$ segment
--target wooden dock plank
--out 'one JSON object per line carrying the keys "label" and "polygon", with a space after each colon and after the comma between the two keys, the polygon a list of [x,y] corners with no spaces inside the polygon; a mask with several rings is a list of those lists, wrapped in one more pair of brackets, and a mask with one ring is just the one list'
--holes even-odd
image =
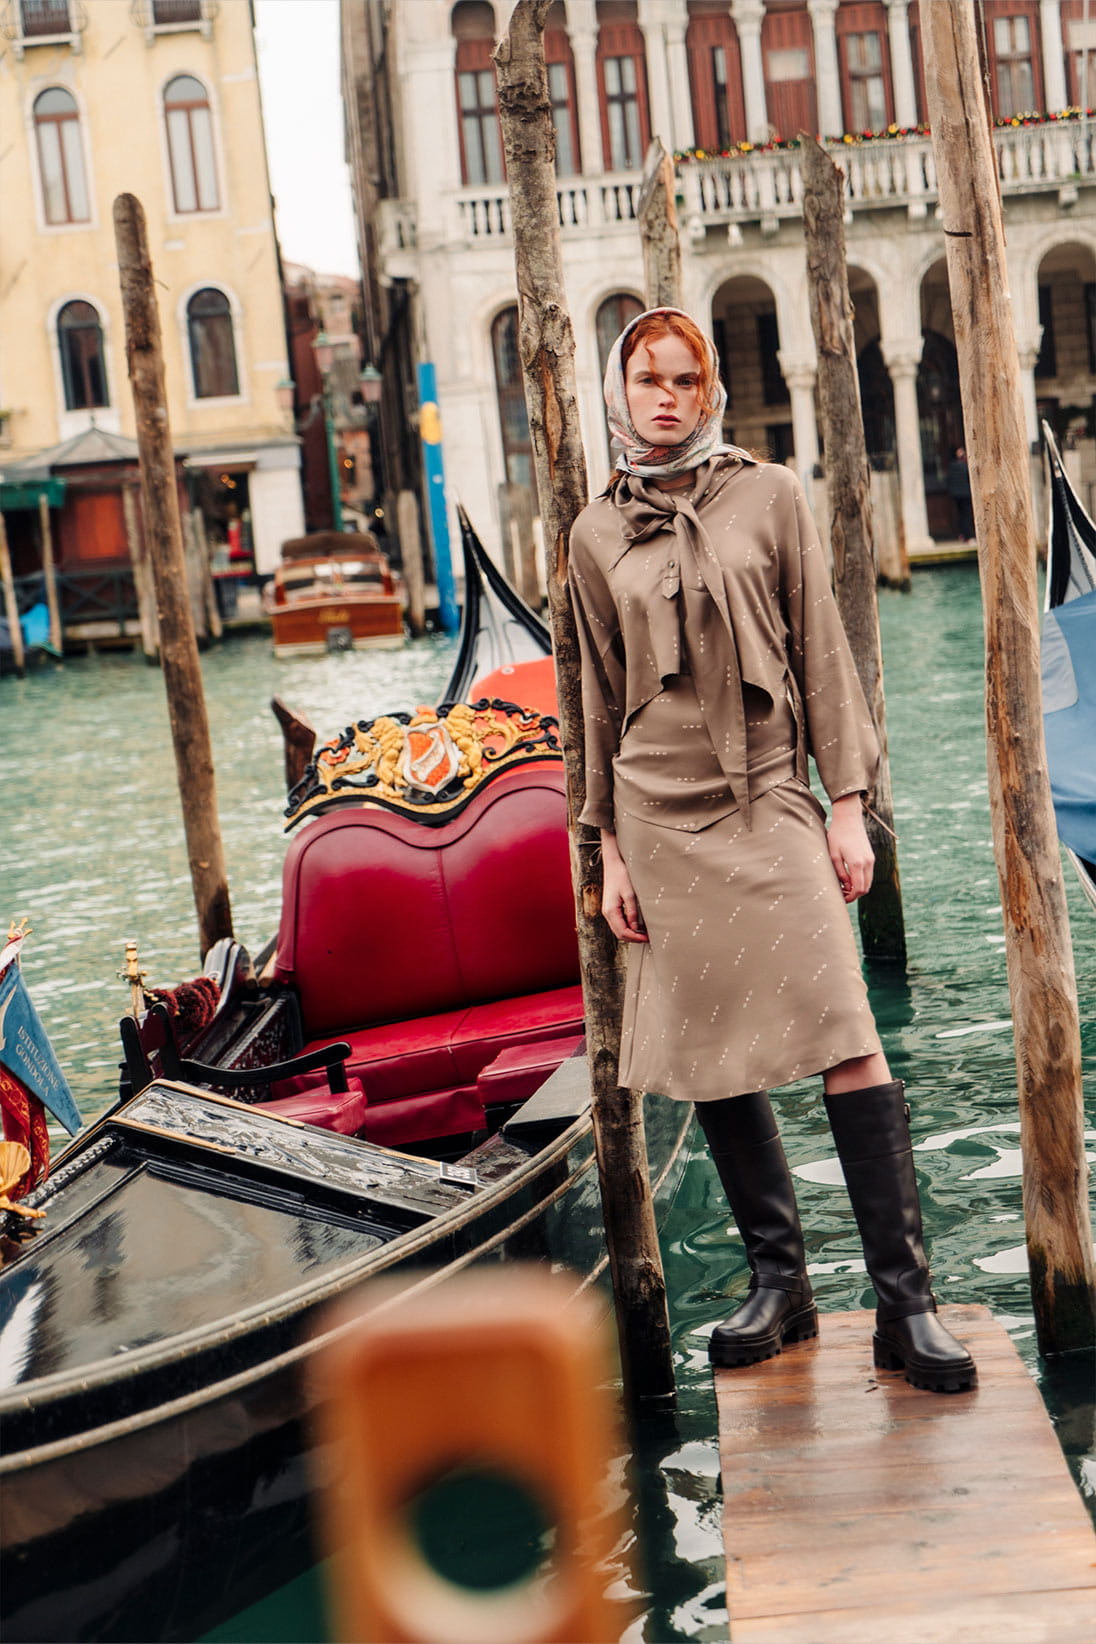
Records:
{"label": "wooden dock plank", "polygon": [[728,1610],[733,1644],[955,1644],[1071,1644],[1096,1637],[1096,1537],[1038,1392],[1007,1334],[983,1306],[952,1306],[941,1309],[946,1325],[970,1347],[980,1367],[978,1389],[952,1396],[918,1392],[899,1375],[875,1371],[872,1360],[873,1313],[821,1315],[820,1338],[751,1368],[715,1372],[723,1481]]}

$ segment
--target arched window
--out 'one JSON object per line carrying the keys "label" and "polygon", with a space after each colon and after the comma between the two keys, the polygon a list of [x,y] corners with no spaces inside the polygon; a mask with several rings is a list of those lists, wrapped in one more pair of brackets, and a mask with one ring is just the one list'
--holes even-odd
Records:
{"label": "arched window", "polygon": [[200,81],[189,75],[180,75],[171,80],[164,91],[164,106],[175,211],[181,214],[217,210],[220,204],[213,139],[212,117],[207,93]]}
{"label": "arched window", "polygon": [[500,183],[505,176],[497,104],[495,72],[491,54],[494,43],[494,12],[487,0],[461,0],[452,13],[452,29],[457,42],[456,59],[456,81],[463,182],[471,186]]}
{"label": "arched window", "polygon": [[556,142],[556,174],[562,178],[577,175],[581,170],[573,57],[566,25],[566,14],[561,0],[556,0],[544,26],[544,46],[549,97]]}
{"label": "arched window", "polygon": [[61,87],[53,87],[41,93],[35,101],[33,109],[45,218],[48,224],[87,222],[90,215],[79,115],[76,102],[71,93]]}
{"label": "arched window", "polygon": [[713,5],[712,0],[689,0],[686,42],[689,66],[694,127],[697,145],[706,150],[724,150],[747,136],[743,90],[740,47],[736,28],[726,4]]}
{"label": "arched window", "polygon": [[515,305],[501,311],[493,323],[491,332],[497,395],[505,461],[507,482],[532,487],[534,483],[531,444],[518,347],[518,310]]}
{"label": "arched window", "polygon": [[650,136],[647,97],[646,63],[644,37],[635,20],[635,8],[634,4],[619,9],[631,16],[615,16],[600,24],[597,47],[601,100],[603,150],[608,168],[615,171],[640,169]]}
{"label": "arched window", "polygon": [[62,307],[57,317],[57,330],[66,409],[70,411],[104,407],[109,404],[105,366],[103,335],[99,314],[90,302],[73,299]]}
{"label": "arched window", "polygon": [[239,391],[233,323],[230,304],[224,292],[212,287],[201,289],[192,296],[187,305],[187,325],[194,394],[196,398],[234,397]]}
{"label": "arched window", "polygon": [[626,325],[643,311],[643,304],[633,295],[626,293],[614,293],[605,299],[598,308],[595,321],[600,374],[603,379],[612,344]]}

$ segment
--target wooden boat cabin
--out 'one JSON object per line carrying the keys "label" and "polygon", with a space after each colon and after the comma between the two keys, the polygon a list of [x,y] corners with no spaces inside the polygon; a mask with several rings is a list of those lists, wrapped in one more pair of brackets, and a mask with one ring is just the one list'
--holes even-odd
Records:
{"label": "wooden boat cabin", "polygon": [[281,562],[265,592],[264,608],[272,623],[275,655],[284,656],[361,648],[399,648],[404,642],[403,614],[405,603],[402,581],[391,568],[374,535],[368,532],[322,532],[284,542]]}

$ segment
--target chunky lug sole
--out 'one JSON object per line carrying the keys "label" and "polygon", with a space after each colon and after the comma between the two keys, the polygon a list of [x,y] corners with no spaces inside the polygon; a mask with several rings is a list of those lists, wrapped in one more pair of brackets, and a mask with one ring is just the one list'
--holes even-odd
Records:
{"label": "chunky lug sole", "polygon": [[716,1368],[741,1368],[778,1356],[783,1347],[814,1338],[818,1335],[817,1308],[814,1303],[787,1315],[775,1329],[765,1335],[749,1340],[720,1339],[715,1333],[709,1340],[709,1361]]}
{"label": "chunky lug sole", "polygon": [[973,1361],[969,1360],[964,1364],[927,1366],[919,1362],[915,1354],[903,1352],[888,1340],[876,1334],[873,1338],[874,1364],[879,1369],[904,1372],[906,1381],[916,1389],[939,1393],[963,1392],[973,1389],[977,1383],[977,1372]]}

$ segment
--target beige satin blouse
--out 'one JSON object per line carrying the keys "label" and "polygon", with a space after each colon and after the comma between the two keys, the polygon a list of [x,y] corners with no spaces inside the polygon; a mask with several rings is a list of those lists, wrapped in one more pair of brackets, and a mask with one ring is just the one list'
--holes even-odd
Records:
{"label": "beige satin blouse", "polygon": [[878,742],[831,588],[826,560],[797,479],[785,466],[719,456],[699,468],[692,489],[662,492],[652,483],[625,475],[580,514],[572,530],[569,575],[581,650],[587,789],[581,821],[606,829],[614,828],[613,763],[630,720],[676,675],[690,674],[713,751],[748,828],[750,758],[742,685],[790,701],[796,721],[801,761],[809,751],[830,799],[873,788],[879,761]]}

